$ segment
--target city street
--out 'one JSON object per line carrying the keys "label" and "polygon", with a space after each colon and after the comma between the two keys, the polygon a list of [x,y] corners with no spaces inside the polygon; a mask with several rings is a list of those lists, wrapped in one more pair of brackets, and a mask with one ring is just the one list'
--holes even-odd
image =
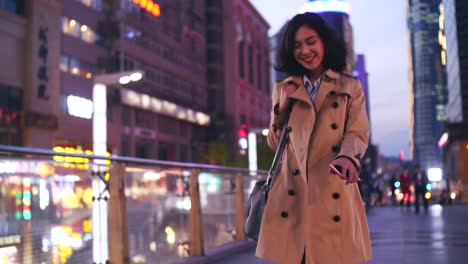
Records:
{"label": "city street", "polygon": [[[468,255],[468,227],[467,222],[468,216],[468,206],[459,205],[447,207],[442,207],[438,205],[431,206],[427,215],[423,214],[416,215],[412,210],[403,209],[392,207],[374,208],[370,210],[368,216],[371,233],[374,259],[367,264],[391,264],[395,263],[406,264],[462,264],[467,263]],[[257,259],[253,256],[253,252],[248,253],[220,260],[218,263],[228,264],[241,263],[247,263],[266,264],[267,262]]]}

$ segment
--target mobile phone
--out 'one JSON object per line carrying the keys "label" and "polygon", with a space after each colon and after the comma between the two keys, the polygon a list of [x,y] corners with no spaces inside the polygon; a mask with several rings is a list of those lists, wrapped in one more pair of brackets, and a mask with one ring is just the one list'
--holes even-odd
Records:
{"label": "mobile phone", "polygon": [[341,178],[345,180],[347,180],[347,178],[342,174],[342,170],[341,166],[335,166],[331,164],[329,164],[329,168],[331,173],[335,174]]}

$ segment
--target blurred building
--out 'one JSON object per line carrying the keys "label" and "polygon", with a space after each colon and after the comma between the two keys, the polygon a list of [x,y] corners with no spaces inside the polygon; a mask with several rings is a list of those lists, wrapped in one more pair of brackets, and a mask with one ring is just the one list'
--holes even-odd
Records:
{"label": "blurred building", "polygon": [[108,138],[108,150],[113,154],[184,161],[195,160],[194,154],[206,144],[207,128],[210,122],[207,98],[205,1],[162,0],[158,1],[141,1],[97,0],[13,1],[0,1],[0,38],[2,45],[0,53],[5,59],[0,62],[0,143],[52,149],[67,147],[72,150],[83,151],[92,149],[92,121],[93,107],[92,96],[93,78],[100,74],[130,70],[143,70],[145,74],[143,80],[135,84],[109,86],[107,90]]}
{"label": "blurred building", "polygon": [[[468,55],[466,51],[468,48],[468,33],[465,28],[468,24],[468,2],[461,0],[444,0],[442,9],[444,17],[443,24],[446,36],[446,45],[443,46],[447,53],[447,64],[448,100],[446,111],[447,115],[447,124],[448,140],[444,148],[444,170],[447,177],[455,182],[460,180],[465,190],[468,190],[468,164],[463,161],[468,161]],[[468,197],[465,195],[463,200],[468,201]],[[442,140],[441,145],[445,144]]]}
{"label": "blurred building", "polygon": [[32,146],[49,148],[53,146],[55,135],[58,130],[59,98],[60,75],[57,69],[60,58],[60,14],[60,4],[56,1],[32,1],[21,0],[17,1],[0,1],[0,41],[1,45],[0,54],[1,58],[0,64],[0,143],[4,144]]}
{"label": "blurred building", "polygon": [[[365,97],[366,109],[369,121],[371,125],[371,111],[369,103],[370,101],[369,94],[369,90],[368,73],[366,69],[365,56],[364,54],[358,54],[355,67],[353,73],[354,76],[358,78],[362,85],[363,91]],[[372,129],[371,134],[369,140],[369,145],[365,155],[363,159],[364,162],[368,163],[369,167],[370,167],[371,171],[376,172],[379,166],[379,153],[378,146],[373,144],[372,139]]]}
{"label": "blurred building", "polygon": [[410,98],[410,108],[412,113],[410,130],[411,136],[410,151],[412,155],[412,159],[425,168],[434,167],[441,168],[441,151],[438,147],[438,141],[442,134],[444,129],[445,113],[445,107],[447,100],[444,43],[438,40],[444,40],[443,23],[439,23],[441,17],[440,6],[441,0],[408,0],[408,23],[410,47],[410,89],[411,93]]}
{"label": "blurred building", "polygon": [[[207,71],[209,111],[213,119],[209,131],[210,140],[222,140],[228,142],[229,146],[238,146],[239,138],[245,136],[244,133],[238,133],[241,129],[267,128],[269,124],[269,114],[271,110],[271,87],[270,74],[271,66],[269,54],[268,24],[262,16],[248,0],[235,0],[229,1],[207,0],[206,4],[207,16],[206,20],[207,36]],[[233,147],[236,151],[240,148]]]}
{"label": "blurred building", "polygon": [[[284,32],[286,28],[287,23],[285,23],[278,32],[273,35],[270,39],[270,56],[272,63],[273,68],[272,66],[271,68],[272,72],[272,83],[274,83],[279,80],[283,80],[283,79],[287,78],[287,74],[282,72],[276,71],[274,67],[277,66],[277,54],[279,50]],[[272,90],[271,93],[273,92]]]}
{"label": "blurred building", "polygon": [[370,123],[371,117],[369,102],[369,88],[368,77],[368,73],[366,69],[365,56],[364,54],[358,54],[357,57],[356,64],[353,73],[354,76],[358,78],[361,83],[366,101],[366,109],[369,121]]}
{"label": "blurred building", "polygon": [[[120,34],[120,48],[113,49],[110,58],[116,56],[119,68],[110,71],[144,70],[145,76],[142,81],[111,91],[108,96],[113,99],[111,108],[115,106],[115,115],[111,117],[109,129],[117,132],[110,136],[120,146],[119,150],[122,155],[168,160],[187,161],[196,160],[195,154],[206,142],[207,127],[211,121],[208,112],[206,69],[206,47],[205,1],[164,0],[148,1],[145,6],[143,1],[115,1],[114,3],[115,14],[100,31],[104,33],[117,21]],[[110,109],[109,113],[113,113],[114,109]]]}

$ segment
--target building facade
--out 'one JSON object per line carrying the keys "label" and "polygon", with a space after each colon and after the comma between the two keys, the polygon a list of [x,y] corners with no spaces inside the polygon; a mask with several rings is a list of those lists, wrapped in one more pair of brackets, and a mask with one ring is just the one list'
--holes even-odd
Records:
{"label": "building facade", "polygon": [[2,144],[34,146],[48,148],[54,144],[54,136],[58,129],[58,116],[59,110],[58,103],[60,94],[59,89],[60,76],[58,71],[54,71],[58,64],[60,57],[60,27],[57,22],[60,18],[60,4],[55,1],[2,1],[0,8],[0,41],[2,45],[0,53],[3,57],[0,67],[0,91],[1,95],[0,110],[0,140]]}
{"label": "building facade", "polygon": [[[468,188],[468,165],[464,161],[468,160],[468,55],[466,51],[468,48],[468,33],[466,29],[468,25],[468,2],[460,0],[443,0],[443,7],[444,19],[443,23],[446,36],[447,66],[448,101],[447,108],[447,124],[448,140],[447,144],[443,146],[444,152],[444,170],[447,178],[452,180],[452,187],[463,186],[466,191]],[[466,195],[461,198],[468,202]]]}
{"label": "building facade", "polygon": [[[359,79],[362,85],[363,91],[365,98],[367,115],[368,115],[369,122],[371,125],[371,112],[370,105],[369,90],[368,73],[366,69],[365,56],[364,54],[357,54],[356,64],[353,73],[354,76]],[[373,144],[372,137],[372,130],[369,140],[369,145],[363,160],[369,167],[372,172],[376,172],[380,166],[379,161],[379,151],[378,146]]]}
{"label": "building facade", "polygon": [[206,60],[205,1],[146,1],[147,5],[143,8],[140,1],[101,0],[11,1],[0,1],[0,37],[2,44],[1,54],[8,59],[0,61],[0,91],[1,95],[0,110],[2,118],[0,125],[0,143],[50,149],[81,151],[92,150],[93,83],[95,76],[112,72],[144,70],[144,79],[134,84],[108,86],[107,93],[107,150],[112,154],[169,160],[190,161],[198,159],[194,154],[206,145],[207,128],[211,121],[208,114]]}
{"label": "building facade", "polygon": [[248,0],[221,1],[213,0],[206,1],[207,9],[207,39],[208,45],[207,66],[209,112],[213,118],[209,133],[210,140],[222,140],[228,142],[228,146],[237,146],[232,149],[238,153],[246,146],[240,146],[238,142],[245,135],[240,130],[250,130],[258,128],[267,128],[269,124],[269,114],[271,110],[271,80],[270,74],[271,64],[269,55],[268,24],[262,16]]}
{"label": "building facade", "polygon": [[359,54],[357,55],[356,64],[353,73],[354,76],[358,78],[362,86],[364,95],[366,100],[366,109],[369,121],[370,123],[371,117],[370,119],[371,115],[369,101],[369,88],[368,77],[368,73],[366,69],[365,56],[364,54]]}
{"label": "building facade", "polygon": [[159,10],[141,7],[142,1],[117,1],[117,13],[124,16],[119,20],[121,48],[117,50],[117,60],[122,71],[142,70],[146,73],[142,81],[121,89],[116,89],[117,97],[114,105],[120,110],[112,125],[120,134],[114,134],[115,141],[119,141],[120,150],[123,155],[169,160],[186,161],[198,160],[193,154],[205,145],[207,128],[210,122],[208,111],[206,69],[206,45],[205,2],[200,0],[185,1],[162,0],[157,2]]}
{"label": "building facade", "polygon": [[413,160],[426,169],[432,167],[441,168],[441,151],[438,146],[438,141],[442,134],[444,129],[445,113],[445,107],[447,100],[446,78],[445,65],[445,53],[443,41],[444,37],[444,32],[440,22],[440,7],[441,1],[437,0],[408,0],[408,23],[411,54],[410,63],[410,88],[411,128],[410,126],[411,140],[410,150]]}
{"label": "building facade", "polygon": [[278,32],[273,35],[270,39],[270,48],[271,46],[270,52],[270,56],[273,66],[272,68],[271,66],[272,74],[271,72],[272,78],[272,83],[273,83],[279,80],[283,80],[283,79],[287,78],[287,74],[282,72],[276,71],[274,67],[277,66],[277,54],[279,50],[284,32],[286,28],[287,23],[285,23]]}

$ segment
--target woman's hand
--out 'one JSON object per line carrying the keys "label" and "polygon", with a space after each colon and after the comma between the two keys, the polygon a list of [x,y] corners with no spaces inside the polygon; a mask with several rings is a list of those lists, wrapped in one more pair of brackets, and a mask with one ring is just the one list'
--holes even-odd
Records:
{"label": "woman's hand", "polygon": [[346,179],[346,184],[354,183],[358,181],[360,181],[358,172],[357,171],[355,166],[351,160],[345,157],[340,157],[332,162],[331,164],[336,167],[338,166],[342,168],[342,174]]}
{"label": "woman's hand", "polygon": [[282,82],[280,90],[280,94],[279,111],[281,113],[285,113],[291,102],[291,99],[288,97],[294,92],[295,92],[299,85],[294,82],[291,77],[289,77]]}

